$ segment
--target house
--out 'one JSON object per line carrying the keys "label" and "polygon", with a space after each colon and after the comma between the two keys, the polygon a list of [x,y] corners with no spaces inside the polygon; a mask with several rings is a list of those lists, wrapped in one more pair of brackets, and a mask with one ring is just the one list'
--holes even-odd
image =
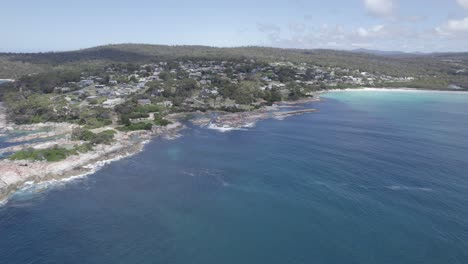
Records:
{"label": "house", "polygon": [[138,99],[138,104],[141,105],[147,105],[151,104],[151,100],[147,99]]}
{"label": "house", "polygon": [[92,80],[84,79],[86,80],[82,80],[77,84],[81,87],[84,87],[93,85],[94,83],[94,81]]}
{"label": "house", "polygon": [[86,94],[86,92],[82,90],[80,90],[72,92],[73,95],[81,96],[85,94]]}
{"label": "house", "polygon": [[59,92],[64,93],[69,92],[72,90],[68,87],[55,87],[54,90],[55,92]]}
{"label": "house", "polygon": [[89,102],[90,102],[99,98],[99,96],[89,96],[85,98],[87,99],[86,100]]}
{"label": "house", "polygon": [[170,101],[164,101],[157,104],[165,107],[172,107],[173,105],[174,104]]}
{"label": "house", "polygon": [[137,74],[132,74],[128,76],[128,80],[136,79],[137,81],[139,79],[139,75]]}
{"label": "house", "polygon": [[103,107],[106,108],[111,108],[119,104],[121,104],[125,101],[124,100],[123,98],[116,98],[114,99],[108,99],[102,103]]}

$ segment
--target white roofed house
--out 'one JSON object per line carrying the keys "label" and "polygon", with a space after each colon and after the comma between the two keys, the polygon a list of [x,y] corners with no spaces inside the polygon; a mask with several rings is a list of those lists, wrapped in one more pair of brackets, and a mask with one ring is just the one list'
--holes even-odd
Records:
{"label": "white roofed house", "polygon": [[103,107],[106,108],[112,108],[117,105],[120,104],[124,103],[126,101],[122,98],[115,98],[113,99],[108,99],[102,103]]}
{"label": "white roofed house", "polygon": [[140,82],[137,84],[137,88],[142,89],[145,87],[146,83],[146,81],[144,82]]}
{"label": "white roofed house", "polygon": [[139,105],[147,105],[151,104],[151,100],[149,99],[138,99],[138,101],[137,101]]}
{"label": "white roofed house", "polygon": [[166,107],[172,107],[173,105],[172,101],[164,101],[157,104],[162,106]]}
{"label": "white roofed house", "polygon": [[67,87],[55,87],[54,90],[56,92],[66,93],[71,91],[71,88]]}
{"label": "white roofed house", "polygon": [[218,89],[219,88],[215,87],[211,90],[211,94],[217,96],[219,94]]}

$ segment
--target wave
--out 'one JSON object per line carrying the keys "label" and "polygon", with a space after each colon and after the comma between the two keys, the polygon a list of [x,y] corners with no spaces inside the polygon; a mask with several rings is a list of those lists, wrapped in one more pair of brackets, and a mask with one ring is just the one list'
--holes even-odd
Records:
{"label": "wave", "polygon": [[[227,132],[237,130],[246,130],[245,128],[241,128],[228,126],[227,125],[219,126],[215,124],[210,124],[206,127],[209,129],[216,130],[220,132]],[[245,127],[244,125],[243,127]]]}
{"label": "wave", "polygon": [[395,185],[391,186],[386,186],[386,188],[391,190],[398,191],[402,190],[405,191],[424,191],[428,192],[433,191],[433,189],[425,187],[418,187],[402,186]]}

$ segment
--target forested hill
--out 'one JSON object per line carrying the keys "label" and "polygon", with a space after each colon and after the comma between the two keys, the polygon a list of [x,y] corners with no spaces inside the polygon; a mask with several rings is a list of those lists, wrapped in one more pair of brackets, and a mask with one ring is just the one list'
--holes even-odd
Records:
{"label": "forested hill", "polygon": [[427,76],[456,79],[458,83],[465,83],[466,73],[468,66],[468,53],[403,54],[397,54],[379,55],[356,51],[318,50],[285,49],[260,47],[219,48],[202,46],[173,46],[138,44],[116,44],[97,47],[75,51],[42,53],[0,53],[0,78],[17,78],[22,75],[26,74],[42,72],[55,69],[90,67],[113,63],[140,63],[187,59],[196,60],[206,59],[211,60],[239,60],[252,59],[264,62],[275,62],[280,61],[303,62],[321,66],[333,66],[369,72],[376,72],[396,76]]}

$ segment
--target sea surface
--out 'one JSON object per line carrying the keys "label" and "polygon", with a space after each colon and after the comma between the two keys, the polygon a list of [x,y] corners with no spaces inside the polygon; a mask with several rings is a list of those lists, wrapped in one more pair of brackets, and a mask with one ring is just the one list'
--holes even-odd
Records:
{"label": "sea surface", "polygon": [[458,93],[358,91],[328,93],[323,102],[309,104],[321,112],[290,117],[282,121],[266,120],[249,129],[223,133],[208,129],[191,127],[177,140],[153,140],[141,153],[108,165],[94,174],[82,179],[51,186],[30,187],[16,193],[8,203],[0,208],[0,263],[69,263],[129,264],[148,263],[234,263],[361,263],[377,264],[386,263],[468,263],[468,94]]}

